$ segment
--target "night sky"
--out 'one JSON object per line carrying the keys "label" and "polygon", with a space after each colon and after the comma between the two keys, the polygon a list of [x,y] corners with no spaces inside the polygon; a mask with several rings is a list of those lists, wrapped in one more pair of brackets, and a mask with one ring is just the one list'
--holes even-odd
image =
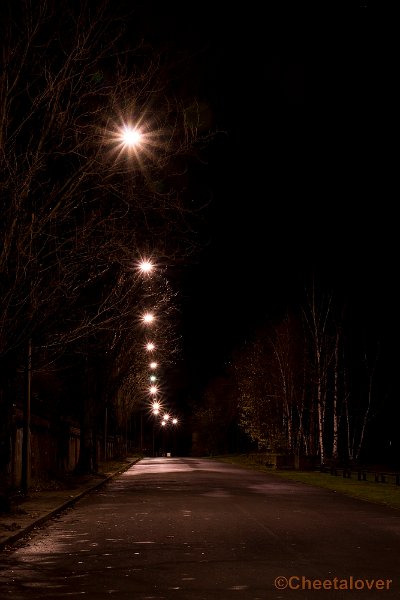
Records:
{"label": "night sky", "polygon": [[[203,215],[198,234],[202,249],[196,260],[189,265],[182,284],[183,340],[189,369],[196,381],[205,380],[222,369],[232,347],[259,321],[280,307],[290,288],[290,279],[297,276],[293,262],[298,258],[299,246],[310,247],[309,231],[313,200],[303,193],[307,176],[307,119],[305,101],[305,64],[301,33],[289,21],[263,16],[260,8],[255,12],[203,12],[197,19],[189,18],[191,35],[182,23],[182,13],[176,39],[193,54],[193,67],[189,72],[189,80],[197,87],[200,99],[208,105],[217,134],[210,145],[201,181],[195,181],[210,202]],[[299,219],[305,223],[308,232],[299,227]]]}
{"label": "night sky", "polygon": [[393,57],[388,44],[373,35],[373,25],[364,14],[352,30],[341,29],[339,38],[322,29],[316,33],[301,13],[263,14],[262,9],[230,8],[229,12],[208,10],[198,3],[198,11],[166,13],[159,16],[165,27],[153,30],[154,38],[175,45],[190,57],[186,81],[209,108],[217,134],[207,150],[207,164],[196,183],[196,193],[211,199],[197,232],[201,251],[187,268],[181,282],[182,329],[189,386],[196,388],[222,371],[232,349],[259,324],[298,302],[300,292],[313,276],[352,305],[355,318],[379,329],[393,350],[394,365],[398,328],[397,255],[398,238],[393,187],[393,157],[390,147],[390,130],[394,107]]}

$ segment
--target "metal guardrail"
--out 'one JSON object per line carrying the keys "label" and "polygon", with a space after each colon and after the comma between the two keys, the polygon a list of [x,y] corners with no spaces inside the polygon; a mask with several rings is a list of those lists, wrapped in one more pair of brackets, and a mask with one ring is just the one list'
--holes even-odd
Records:
{"label": "metal guardrail", "polygon": [[294,457],[272,452],[259,452],[257,453],[249,453],[247,456],[256,463],[269,468],[274,468],[280,470],[302,468],[308,470],[318,471],[324,473],[329,473],[334,476],[341,476],[348,479],[356,477],[358,481],[367,481],[379,483],[387,483],[400,486],[400,472],[385,470],[377,468],[372,468],[353,465],[354,466],[346,466],[333,464],[333,460],[322,466],[317,466],[316,461],[306,457],[300,457],[303,459],[297,461],[297,465]]}
{"label": "metal guardrail", "polygon": [[351,479],[353,475],[357,476],[357,480],[362,481],[373,481],[377,483],[391,483],[397,486],[400,486],[400,473],[398,472],[383,471],[360,468],[340,467],[333,466],[329,467],[326,467],[319,469],[323,472],[330,472],[331,475],[336,476],[340,476]]}

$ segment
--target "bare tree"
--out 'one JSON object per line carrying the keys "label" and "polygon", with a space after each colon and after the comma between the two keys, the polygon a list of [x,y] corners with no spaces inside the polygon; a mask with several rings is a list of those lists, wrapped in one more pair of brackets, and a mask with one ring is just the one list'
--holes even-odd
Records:
{"label": "bare tree", "polygon": [[362,368],[360,372],[361,384],[358,390],[358,397],[354,397],[354,393],[349,392],[345,397],[344,408],[346,424],[347,454],[350,461],[359,462],[365,442],[369,424],[372,417],[375,396],[376,374],[377,365],[379,360],[379,353],[377,350],[372,359],[366,348],[361,361]]}
{"label": "bare tree", "polygon": [[308,334],[310,337],[310,355],[313,372],[312,393],[315,397],[315,401],[317,420],[318,451],[321,464],[324,465],[326,454],[325,427],[325,418],[327,402],[328,389],[328,378],[334,356],[334,347],[332,347],[331,324],[331,312],[332,296],[326,296],[318,295],[314,282],[310,290],[307,294],[307,302],[305,306],[303,314]]}
{"label": "bare tree", "polygon": [[[132,33],[124,24],[124,15],[116,13],[112,2],[90,3],[12,1],[6,0],[2,6],[0,98],[0,197],[2,218],[0,228],[3,243],[0,252],[0,361],[13,367],[8,380],[2,383],[2,412],[8,422],[17,391],[11,382],[22,367],[29,346],[33,343],[33,369],[38,369],[41,363],[65,352],[66,347],[101,344],[113,346],[112,330],[121,331],[141,296],[141,286],[134,273],[134,263],[148,248],[164,260],[182,258],[192,250],[193,240],[189,224],[191,216],[180,181],[185,187],[188,164],[208,134],[200,135],[195,102],[187,106],[174,96],[160,57],[137,36],[137,44],[132,44]],[[131,149],[124,136],[129,126],[137,128],[141,136],[139,145]]]}

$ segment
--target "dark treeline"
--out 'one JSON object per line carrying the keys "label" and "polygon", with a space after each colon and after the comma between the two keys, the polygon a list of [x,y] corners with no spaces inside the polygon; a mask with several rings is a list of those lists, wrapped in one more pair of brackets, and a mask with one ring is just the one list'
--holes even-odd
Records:
{"label": "dark treeline", "polygon": [[298,308],[289,311],[281,318],[258,328],[234,354],[223,376],[216,378],[207,388],[202,405],[196,408],[194,422],[200,452],[218,453],[250,450],[308,457],[317,465],[336,463],[347,464],[384,463],[398,468],[397,451],[397,407],[393,401],[391,362],[388,358],[390,350],[371,327],[341,306],[334,294],[325,293],[312,283],[306,290]]}

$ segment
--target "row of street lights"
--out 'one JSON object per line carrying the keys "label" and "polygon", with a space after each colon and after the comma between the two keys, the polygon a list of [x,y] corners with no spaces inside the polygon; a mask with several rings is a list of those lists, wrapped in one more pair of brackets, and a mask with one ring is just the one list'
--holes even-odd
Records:
{"label": "row of street lights", "polygon": [[[117,136],[121,152],[127,151],[131,154],[139,161],[140,153],[150,154],[148,146],[152,146],[151,134],[143,131],[141,127],[135,127],[128,124],[124,124],[119,131]],[[178,425],[178,418],[165,411],[162,403],[158,398],[159,392],[159,388],[156,383],[158,379],[156,373],[159,364],[154,360],[149,363],[150,373],[149,378],[150,386],[147,390],[151,397],[152,401],[149,408],[155,420],[158,420],[160,427],[165,428]],[[155,268],[154,263],[149,259],[143,258],[138,265],[138,267],[142,275],[151,276]],[[142,315],[142,321],[145,326],[151,326],[156,322],[156,318],[153,312],[148,311]],[[157,349],[154,341],[147,341],[145,348],[148,353],[154,353]],[[154,443],[154,422],[153,425],[153,456],[155,452]],[[143,444],[142,438],[140,443]]]}
{"label": "row of street lights", "polygon": [[[149,408],[151,413],[154,418],[153,429],[152,444],[153,457],[155,454],[155,424],[157,421],[161,429],[165,429],[169,426],[177,427],[178,423],[178,417],[171,415],[168,411],[164,409],[163,403],[158,398],[160,391],[159,387],[156,383],[158,379],[156,374],[158,366],[158,362],[152,360],[149,364],[150,373],[149,377],[150,385],[147,391],[152,399]],[[153,263],[149,260],[145,259],[140,262],[139,267],[143,274],[151,274],[155,267]],[[147,312],[142,315],[142,321],[144,325],[149,326],[155,323],[156,318],[153,312]],[[155,352],[157,348],[153,341],[148,341],[145,346],[147,352],[151,353]]]}
{"label": "row of street lights", "polygon": [[[29,337],[27,352],[27,362],[25,370],[26,380],[25,387],[23,435],[21,457],[22,466],[21,483],[21,488],[26,494],[30,486],[31,467],[31,382],[32,341]],[[151,158],[154,142],[151,132],[145,132],[140,128],[136,128],[126,124],[111,136],[107,136],[108,141],[116,145],[116,151],[119,157],[127,151],[140,163],[140,157],[141,153]],[[145,259],[139,263],[139,269],[142,274],[150,274],[154,268],[152,261]],[[177,426],[178,420],[172,417],[167,412],[162,415],[161,427],[165,427],[170,422]],[[154,313],[148,312],[142,316],[143,324],[150,325],[155,321]],[[104,437],[104,457],[107,458],[107,406],[105,412]],[[155,384],[156,376],[151,374],[151,383],[150,394],[154,396],[159,392]],[[153,401],[152,410],[154,417],[158,415],[161,409],[161,404]],[[153,352],[156,348],[154,342],[148,342],[145,349],[149,352]],[[155,371],[158,364],[154,361],[150,363],[150,370]]]}

